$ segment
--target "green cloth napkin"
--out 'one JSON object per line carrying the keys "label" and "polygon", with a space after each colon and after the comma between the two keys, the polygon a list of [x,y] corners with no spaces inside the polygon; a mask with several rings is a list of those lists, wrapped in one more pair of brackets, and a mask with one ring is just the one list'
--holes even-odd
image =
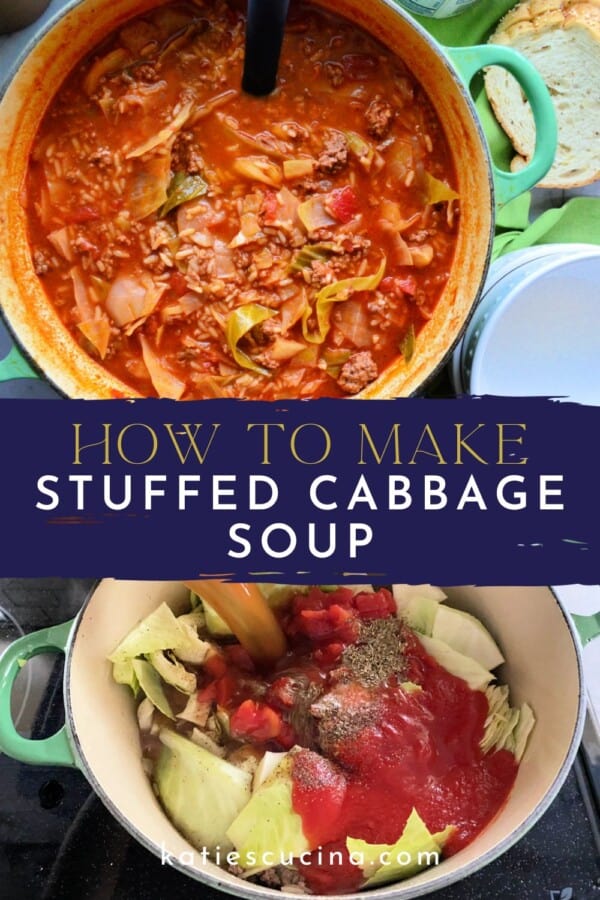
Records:
{"label": "green cloth napkin", "polygon": [[559,208],[547,210],[532,223],[521,229],[517,227],[512,230],[497,233],[493,248],[494,259],[508,252],[525,248],[537,244],[560,243],[592,243],[600,246],[600,198],[575,197]]}
{"label": "green cloth napkin", "polygon": [[[526,193],[505,205],[496,215],[496,236],[493,249],[493,259],[509,252],[537,244],[556,243],[589,243],[600,244],[600,199],[579,197],[570,200],[561,208],[548,210],[530,224],[529,217],[532,194]],[[413,16],[430,34],[444,46],[468,46],[486,42],[497,23],[515,4],[516,0],[484,0],[457,16],[445,19],[435,19],[418,16]],[[493,114],[481,78],[472,85],[475,105],[485,133],[493,160],[498,167],[508,170],[514,152],[510,142]]]}

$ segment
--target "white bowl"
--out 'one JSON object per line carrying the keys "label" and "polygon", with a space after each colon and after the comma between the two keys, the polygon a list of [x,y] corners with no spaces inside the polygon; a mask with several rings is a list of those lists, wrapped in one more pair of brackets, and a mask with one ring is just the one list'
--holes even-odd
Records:
{"label": "white bowl", "polygon": [[506,396],[554,396],[590,404],[600,404],[600,249],[590,245],[550,245],[508,255],[493,266],[480,303],[461,343],[453,356],[452,377],[457,392]]}

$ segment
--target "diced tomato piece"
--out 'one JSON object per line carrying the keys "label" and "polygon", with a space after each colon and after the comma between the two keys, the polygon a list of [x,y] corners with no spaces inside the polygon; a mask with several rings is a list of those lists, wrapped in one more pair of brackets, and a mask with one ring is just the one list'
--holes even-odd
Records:
{"label": "diced tomato piece", "polygon": [[272,708],[266,704],[249,699],[243,702],[234,712],[230,719],[231,736],[240,739],[251,739],[258,742],[262,742],[276,739],[282,731],[283,722],[280,715]]}
{"label": "diced tomato piece", "polygon": [[234,644],[225,648],[225,652],[228,662],[242,671],[247,672],[255,672],[255,665],[250,655],[245,648],[238,644]]}
{"label": "diced tomato piece", "polygon": [[340,606],[346,609],[352,609],[353,590],[349,588],[341,587],[332,592],[323,592],[323,607],[328,608],[334,605]]}
{"label": "diced tomato piece", "polygon": [[315,661],[322,665],[329,665],[337,661],[343,653],[344,648],[344,644],[337,642],[332,642],[316,650],[314,654]]}
{"label": "diced tomato piece", "polygon": [[213,653],[205,660],[203,666],[205,671],[211,676],[216,679],[224,675],[227,670],[227,662],[224,656],[220,653]]}
{"label": "diced tomato piece", "polygon": [[215,682],[215,691],[217,704],[224,707],[228,705],[235,694],[236,693],[237,683],[235,676],[231,673],[226,673]]}
{"label": "diced tomato piece", "polygon": [[294,614],[297,614],[304,610],[319,610],[323,608],[323,592],[318,589],[313,589],[307,595],[300,594],[295,597],[292,603],[292,610]]}
{"label": "diced tomato piece", "polygon": [[197,698],[200,703],[205,702],[209,702],[216,699],[216,682],[212,682],[197,691]]}
{"label": "diced tomato piece", "polygon": [[169,285],[177,297],[182,296],[187,290],[187,282],[185,277],[180,271],[174,271],[169,278]]}
{"label": "diced tomato piece", "polygon": [[267,694],[268,701],[285,708],[293,708],[297,698],[296,683],[293,678],[286,676],[282,676],[274,681],[269,687]]}
{"label": "diced tomato piece", "polygon": [[325,201],[325,206],[332,216],[340,222],[344,224],[348,222],[358,213],[359,209],[358,199],[352,187],[348,186],[335,189],[328,195]]}
{"label": "diced tomato piece", "polygon": [[290,750],[297,742],[297,737],[294,728],[288,723],[282,720],[281,724],[281,728],[279,733],[275,740],[281,746],[283,750]]}
{"label": "diced tomato piece", "polygon": [[399,299],[403,299],[404,295],[413,296],[417,289],[416,279],[411,274],[404,276],[387,276],[380,281],[379,289],[384,293],[391,294]]}
{"label": "diced tomato piece", "polygon": [[262,212],[266,223],[272,223],[277,219],[278,205],[277,194],[273,191],[266,191],[262,203]]}
{"label": "diced tomato piece", "polygon": [[362,619],[377,619],[388,618],[396,613],[396,606],[392,596],[385,588],[373,593],[361,592],[354,596],[354,604],[357,612]]}
{"label": "diced tomato piece", "polygon": [[330,643],[335,640],[344,643],[354,642],[358,636],[359,626],[354,612],[336,604],[324,610],[303,610],[298,617],[298,630],[313,641],[319,643]]}

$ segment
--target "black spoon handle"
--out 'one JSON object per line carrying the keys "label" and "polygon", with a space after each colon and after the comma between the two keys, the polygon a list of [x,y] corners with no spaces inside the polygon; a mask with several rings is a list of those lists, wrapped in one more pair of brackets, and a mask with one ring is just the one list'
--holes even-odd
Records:
{"label": "black spoon handle", "polygon": [[271,93],[275,85],[285,24],[290,0],[248,0],[248,9],[244,67],[242,85],[244,91],[257,96],[263,96]]}

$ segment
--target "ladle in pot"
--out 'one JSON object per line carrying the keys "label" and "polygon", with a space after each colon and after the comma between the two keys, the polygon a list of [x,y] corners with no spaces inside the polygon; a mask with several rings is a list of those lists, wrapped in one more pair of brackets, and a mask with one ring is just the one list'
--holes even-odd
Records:
{"label": "ladle in pot", "polygon": [[248,0],[244,65],[242,83],[243,90],[255,96],[265,96],[271,93],[275,87],[285,24],[288,12],[289,0]]}

